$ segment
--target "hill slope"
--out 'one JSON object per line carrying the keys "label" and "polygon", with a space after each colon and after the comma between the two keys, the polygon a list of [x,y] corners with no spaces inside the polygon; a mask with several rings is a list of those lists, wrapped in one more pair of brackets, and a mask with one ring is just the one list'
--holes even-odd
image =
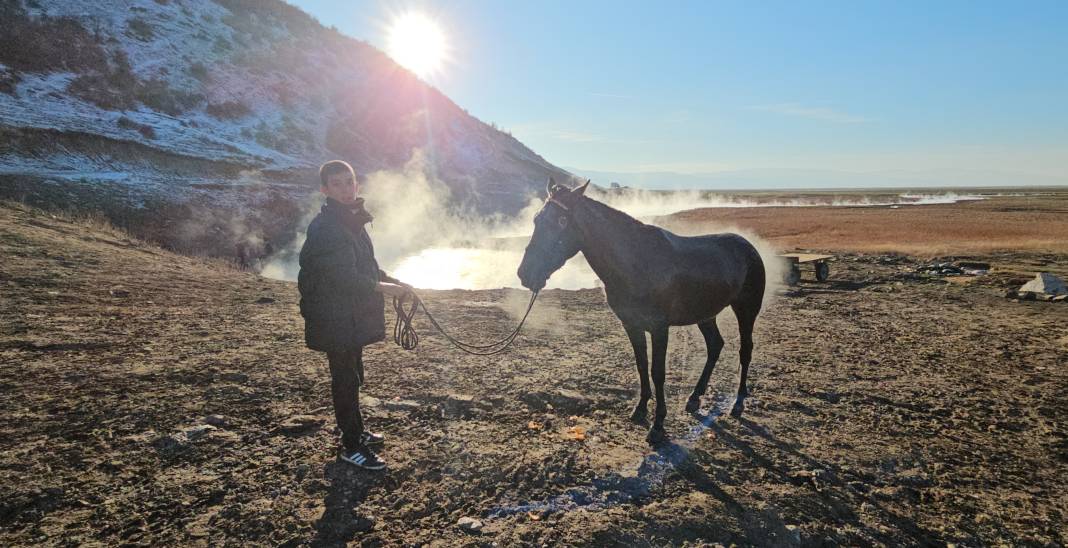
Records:
{"label": "hill slope", "polygon": [[425,84],[372,46],[325,28],[303,12],[278,0],[16,0],[0,4],[0,170],[7,195],[34,194],[32,187],[42,182],[64,186],[63,191],[37,201],[81,201],[87,186],[135,206],[145,199],[177,204],[195,201],[235,207],[257,205],[271,191],[295,200],[309,192],[315,168],[327,158],[348,159],[361,173],[400,168],[419,150],[427,171],[451,188],[453,199],[483,211],[515,212],[542,188],[547,175],[567,176],[509,135],[472,117],[436,89]]}

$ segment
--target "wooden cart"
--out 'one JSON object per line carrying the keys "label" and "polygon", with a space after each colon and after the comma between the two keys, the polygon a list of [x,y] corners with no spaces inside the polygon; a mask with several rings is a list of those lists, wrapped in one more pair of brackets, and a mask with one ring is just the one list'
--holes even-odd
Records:
{"label": "wooden cart", "polygon": [[789,265],[784,275],[784,282],[791,286],[799,284],[801,274],[800,265],[805,264],[812,264],[815,274],[816,280],[822,282],[827,280],[829,276],[829,260],[835,257],[831,255],[805,254],[800,253],[787,253],[778,256]]}

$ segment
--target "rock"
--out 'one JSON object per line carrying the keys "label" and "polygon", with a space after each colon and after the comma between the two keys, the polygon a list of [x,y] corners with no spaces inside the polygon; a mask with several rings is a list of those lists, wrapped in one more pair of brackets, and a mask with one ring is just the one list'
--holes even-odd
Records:
{"label": "rock", "polygon": [[447,417],[460,418],[465,417],[471,413],[476,403],[474,397],[469,395],[456,393],[450,393],[447,397],[439,406],[443,417]]}
{"label": "rock", "polygon": [[256,300],[254,304],[270,304],[275,302],[277,301],[273,298],[269,297],[260,297],[260,298]]}
{"label": "rock", "polygon": [[1052,274],[1043,272],[1037,274],[1035,278],[1022,286],[1019,290],[1021,292],[1030,292],[1038,294],[1063,295],[1068,294],[1068,287],[1062,279]]}
{"label": "rock", "polygon": [[204,417],[203,422],[208,425],[216,427],[229,427],[229,422],[224,416],[216,414],[212,414]]}
{"label": "rock", "polygon": [[809,482],[813,479],[814,475],[812,471],[804,470],[791,472],[789,475],[791,482],[797,485],[802,485]]}
{"label": "rock", "polygon": [[1055,297],[1055,295],[1047,294],[1044,294],[1036,296],[1036,300],[1038,300],[1046,302],[1051,302]]}
{"label": "rock", "polygon": [[325,421],[319,417],[308,415],[296,415],[290,417],[279,425],[279,429],[288,434],[297,434],[309,432],[318,429],[323,425]]}
{"label": "rock", "polygon": [[465,516],[460,518],[456,525],[466,532],[474,534],[480,533],[483,527],[483,523],[479,520],[474,518]]}
{"label": "rock", "polygon": [[224,446],[228,446],[238,444],[242,442],[242,439],[240,435],[232,431],[226,430],[217,430],[210,433],[210,439],[213,444]]}
{"label": "rock", "polygon": [[1057,295],[1059,296],[1054,296],[1052,299],[1053,302],[1063,302],[1067,300],[1068,300],[1068,295]]}
{"label": "rock", "polygon": [[160,452],[167,453],[175,453],[186,449],[192,442],[216,431],[217,430],[214,426],[203,424],[187,427],[174,434],[161,437],[155,440],[154,445]]}
{"label": "rock", "polygon": [[199,438],[218,429],[210,424],[203,424],[189,427],[181,431],[181,434],[185,436],[186,439],[191,441]]}
{"label": "rock", "polygon": [[402,399],[394,399],[392,400],[388,400],[382,401],[382,407],[391,411],[413,411],[417,410],[421,407],[420,403],[412,400]]}
{"label": "rock", "polygon": [[109,292],[111,296],[119,298],[124,298],[130,296],[130,292],[127,290],[120,287],[115,287],[117,288],[112,288]]}
{"label": "rock", "polygon": [[537,392],[525,393],[519,396],[520,400],[534,410],[541,411],[552,409],[563,414],[572,415],[585,415],[592,407],[592,400],[579,392],[566,389],[558,389],[552,392]]}

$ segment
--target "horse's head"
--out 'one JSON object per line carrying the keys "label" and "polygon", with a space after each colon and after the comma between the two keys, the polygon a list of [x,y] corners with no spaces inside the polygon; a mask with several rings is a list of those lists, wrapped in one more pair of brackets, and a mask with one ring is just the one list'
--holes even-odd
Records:
{"label": "horse's head", "polygon": [[556,184],[551,177],[547,186],[548,198],[540,212],[534,218],[534,231],[525,251],[518,273],[521,282],[524,287],[536,291],[544,287],[551,274],[563,266],[565,262],[577,253],[581,247],[581,237],[573,222],[573,208],[585,192],[589,182],[573,190]]}

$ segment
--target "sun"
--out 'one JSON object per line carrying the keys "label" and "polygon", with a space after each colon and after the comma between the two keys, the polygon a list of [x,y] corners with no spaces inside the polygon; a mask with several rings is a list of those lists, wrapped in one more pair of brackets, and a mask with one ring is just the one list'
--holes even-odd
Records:
{"label": "sun", "polygon": [[446,57],[447,45],[444,34],[436,22],[420,12],[410,12],[399,16],[390,25],[388,33],[388,54],[398,63],[422,78],[430,76],[440,70]]}

